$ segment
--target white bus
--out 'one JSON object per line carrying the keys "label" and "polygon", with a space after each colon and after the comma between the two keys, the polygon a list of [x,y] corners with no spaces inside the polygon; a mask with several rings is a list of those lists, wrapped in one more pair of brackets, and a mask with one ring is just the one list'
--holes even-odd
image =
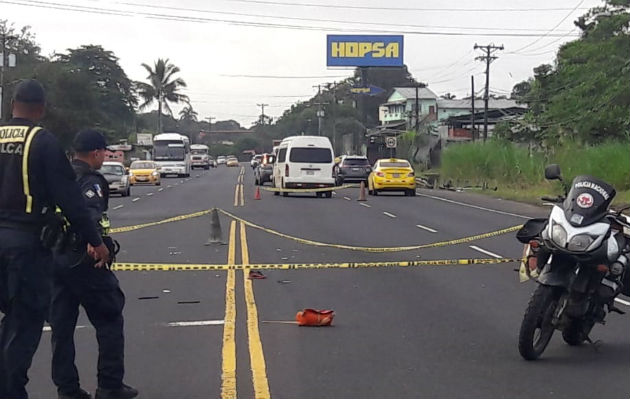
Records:
{"label": "white bus", "polygon": [[153,159],[159,167],[160,175],[163,176],[171,174],[175,174],[180,177],[189,177],[191,168],[191,160],[190,141],[188,137],[177,133],[164,133],[153,136]]}
{"label": "white bus", "polygon": [[199,144],[193,144],[189,147],[191,148],[192,159],[191,164],[191,168],[200,167],[206,170],[210,169],[209,148],[207,145]]}

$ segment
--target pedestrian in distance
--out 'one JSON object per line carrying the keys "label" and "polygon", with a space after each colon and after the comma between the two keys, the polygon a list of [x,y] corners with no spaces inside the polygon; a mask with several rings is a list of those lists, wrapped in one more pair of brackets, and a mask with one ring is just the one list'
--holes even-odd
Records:
{"label": "pedestrian in distance", "polygon": [[[108,182],[98,170],[103,164],[107,144],[103,135],[95,130],[89,129],[81,131],[76,135],[73,145],[75,152],[75,157],[72,163],[81,191],[91,213],[91,225],[97,229],[110,250],[111,258],[105,263],[97,263],[85,254],[84,247],[80,243],[74,250],[67,247],[55,254],[50,322],[52,330],[52,378],[58,389],[59,398],[91,398],[90,393],[80,387],[78,371],[75,364],[75,351],[74,334],[79,313],[79,305],[83,307],[91,324],[95,327],[98,346],[98,359],[97,370],[98,386],[95,393],[95,398],[135,398],[138,394],[137,390],[123,383],[124,371],[124,355],[123,310],[125,298],[115,274],[109,268],[117,251],[117,244],[109,235],[109,220],[107,216],[109,193]],[[74,228],[70,224],[70,232]]]}
{"label": "pedestrian in distance", "polygon": [[56,205],[66,211],[66,218],[76,226],[90,248],[90,254],[99,262],[109,259],[109,252],[95,228],[90,222],[90,215],[76,180],[75,174],[58,141],[52,133],[36,125],[43,118],[45,111],[45,93],[41,84],[35,80],[23,80],[16,87],[11,101],[12,119],[0,125],[0,310],[4,315],[0,327],[0,398],[27,398],[28,371],[41,337],[44,322],[49,308],[50,296],[52,254],[50,249],[60,240],[62,236],[53,216]]}

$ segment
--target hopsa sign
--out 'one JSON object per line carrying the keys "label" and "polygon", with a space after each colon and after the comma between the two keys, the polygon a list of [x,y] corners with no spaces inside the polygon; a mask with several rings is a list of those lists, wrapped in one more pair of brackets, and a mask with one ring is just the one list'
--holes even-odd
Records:
{"label": "hopsa sign", "polygon": [[332,67],[342,66],[353,67],[398,67],[403,66],[403,45],[404,41],[402,35],[327,35],[327,66]]}

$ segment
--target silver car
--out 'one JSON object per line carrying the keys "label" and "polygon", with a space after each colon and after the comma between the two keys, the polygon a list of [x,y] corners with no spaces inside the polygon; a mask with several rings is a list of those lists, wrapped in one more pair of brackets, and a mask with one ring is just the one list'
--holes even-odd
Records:
{"label": "silver car", "polygon": [[119,194],[123,197],[130,196],[130,186],[129,177],[123,164],[118,162],[104,162],[100,170],[101,174],[105,177],[109,185],[109,190],[110,194]]}

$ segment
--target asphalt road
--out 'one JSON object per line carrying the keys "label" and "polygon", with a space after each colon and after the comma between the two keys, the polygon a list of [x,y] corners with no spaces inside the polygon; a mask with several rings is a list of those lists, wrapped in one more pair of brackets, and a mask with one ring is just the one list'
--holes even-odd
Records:
{"label": "asphalt road", "polygon": [[[597,326],[591,336],[603,342],[597,350],[592,346],[568,347],[557,333],[539,362],[523,362],[517,351],[517,337],[522,316],[535,283],[519,283],[515,264],[391,268],[263,270],[268,279],[247,280],[242,270],[116,272],[126,296],[126,382],[138,388],[143,398],[204,398],[269,396],[279,398],[627,398],[630,394],[630,341],[628,316],[609,315],[606,326]],[[114,226],[135,225],[217,207],[253,223],[293,236],[326,243],[377,247],[406,246],[452,240],[522,224],[527,216],[544,216],[544,209],[469,194],[422,190],[413,198],[391,193],[357,202],[358,189],[338,190],[331,200],[310,195],[277,196],[262,190],[262,200],[254,200],[253,170],[245,163],[242,169],[222,167],[193,173],[190,179],[165,178],[161,186],[133,186],[131,198],[112,198],[109,211]],[[210,234],[210,219],[208,215],[115,235],[123,246],[118,262],[227,264],[232,263],[323,263],[427,260],[465,258],[520,257],[521,247],[512,233],[457,245],[400,252],[374,253],[308,245],[235,223],[224,215],[220,216],[224,245],[203,246]],[[84,388],[93,392],[96,386],[96,341],[90,324],[83,315],[76,332],[77,362]],[[50,332],[45,332],[31,369],[28,389],[32,397],[43,398],[57,396],[50,378]],[[331,309],[336,312],[333,327],[299,327],[293,324],[296,312],[304,308]],[[243,181],[243,199],[238,192],[239,179]]]}

